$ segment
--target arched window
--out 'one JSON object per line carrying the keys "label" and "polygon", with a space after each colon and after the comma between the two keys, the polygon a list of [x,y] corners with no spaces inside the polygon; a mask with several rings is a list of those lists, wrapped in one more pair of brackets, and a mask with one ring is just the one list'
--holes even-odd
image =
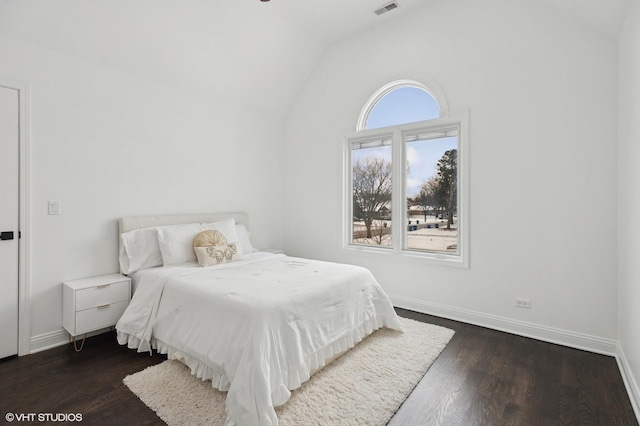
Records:
{"label": "arched window", "polygon": [[417,255],[467,267],[466,245],[466,212],[464,208],[466,195],[464,149],[467,115],[449,117],[446,100],[440,91],[412,80],[403,80],[388,83],[373,94],[362,109],[356,127],[357,132],[348,136],[346,146],[345,176],[348,186],[345,190],[345,248],[369,249],[389,253]]}
{"label": "arched window", "polygon": [[447,115],[448,110],[444,96],[433,94],[437,91],[431,90],[422,84],[411,80],[401,80],[387,84],[374,93],[362,109],[357,125],[356,130],[372,129],[421,121],[441,118]]}

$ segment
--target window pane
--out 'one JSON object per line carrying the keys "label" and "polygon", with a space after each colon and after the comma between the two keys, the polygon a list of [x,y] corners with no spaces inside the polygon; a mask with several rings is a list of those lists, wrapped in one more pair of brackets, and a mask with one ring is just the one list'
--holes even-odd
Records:
{"label": "window pane", "polygon": [[385,95],[377,102],[368,115],[366,122],[365,129],[371,129],[414,122],[431,119],[439,118],[440,114],[439,107],[436,101],[429,93],[422,89],[417,87],[401,87],[390,92]]}
{"label": "window pane", "polygon": [[406,192],[407,206],[406,248],[412,250],[459,254],[458,215],[457,203],[458,183],[457,165],[458,161],[458,133],[456,129],[446,129],[446,131],[407,135],[405,139],[407,164]]}
{"label": "window pane", "polygon": [[392,186],[391,139],[385,139],[381,140],[360,141],[351,144],[352,174],[352,228],[351,243],[361,245],[391,247],[391,202]]}

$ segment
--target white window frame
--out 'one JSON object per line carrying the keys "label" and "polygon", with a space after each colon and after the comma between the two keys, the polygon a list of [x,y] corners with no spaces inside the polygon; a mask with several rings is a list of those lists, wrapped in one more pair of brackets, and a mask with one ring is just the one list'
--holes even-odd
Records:
{"label": "white window frame", "polygon": [[[469,268],[469,201],[468,144],[468,110],[461,113],[453,113],[443,118],[428,120],[412,123],[354,132],[343,135],[343,177],[342,186],[343,192],[342,245],[342,252],[350,254],[357,253],[370,256],[389,255],[408,260],[414,260],[424,263],[465,268]],[[458,193],[457,197],[459,250],[457,254],[412,250],[406,248],[406,225],[407,221],[405,168],[397,165],[406,164],[406,150],[405,135],[420,130],[429,132],[452,127],[458,127]],[[391,247],[373,246],[352,244],[353,226],[352,144],[365,140],[390,136],[392,140],[392,242]]]}

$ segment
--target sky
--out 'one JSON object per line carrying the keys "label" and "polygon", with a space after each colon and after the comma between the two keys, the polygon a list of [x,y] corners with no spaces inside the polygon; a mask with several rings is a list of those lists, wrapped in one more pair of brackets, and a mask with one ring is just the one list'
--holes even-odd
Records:
{"label": "sky", "polygon": [[370,113],[365,128],[370,129],[437,118],[439,118],[439,107],[436,101],[428,92],[416,87],[402,87],[392,91],[379,100]]}
{"label": "sky", "polygon": [[[416,87],[403,87],[394,90],[386,95],[375,105],[368,118],[365,129],[371,129],[431,119],[439,117],[439,108],[437,102],[428,92]],[[457,148],[457,141],[455,137],[449,137],[408,143],[406,154],[410,167],[407,182],[407,197],[413,197],[418,193],[423,183],[436,173],[436,165],[446,150]],[[372,156],[391,160],[391,146],[380,147],[357,150],[352,153],[354,162],[363,157]]]}

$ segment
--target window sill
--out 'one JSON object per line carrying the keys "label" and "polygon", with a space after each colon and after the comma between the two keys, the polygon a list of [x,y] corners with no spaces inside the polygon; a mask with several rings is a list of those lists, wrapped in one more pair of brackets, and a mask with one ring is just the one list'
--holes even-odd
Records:
{"label": "window sill", "polygon": [[391,248],[381,248],[364,246],[346,245],[340,249],[341,254],[354,255],[375,259],[386,258],[390,260],[414,263],[418,263],[423,265],[452,267],[454,268],[469,269],[468,256],[455,256],[437,253],[428,253],[406,250],[394,250]]}

